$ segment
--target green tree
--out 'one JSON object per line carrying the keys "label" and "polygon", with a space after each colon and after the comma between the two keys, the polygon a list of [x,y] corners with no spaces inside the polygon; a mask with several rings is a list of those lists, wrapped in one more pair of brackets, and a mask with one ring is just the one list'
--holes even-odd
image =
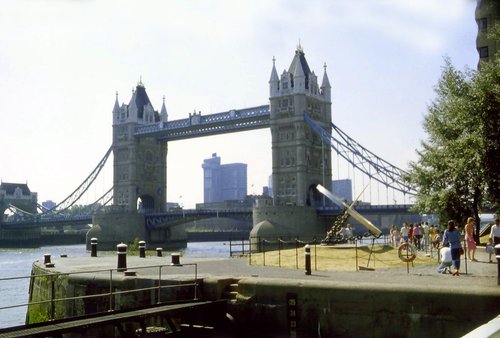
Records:
{"label": "green tree", "polygon": [[467,69],[463,72],[454,68],[449,59],[445,59],[445,63],[442,74],[435,89],[436,97],[429,106],[424,121],[424,128],[429,138],[421,143],[422,149],[417,151],[419,158],[416,162],[411,162],[408,181],[415,184],[419,187],[415,208],[419,212],[436,212],[441,220],[454,219],[464,224],[466,218],[472,216],[477,220],[476,224],[479,231],[479,214],[485,202],[498,206],[498,182],[499,118],[500,86],[498,61],[493,61],[476,71]]}
{"label": "green tree", "polygon": [[[480,104],[482,108],[480,112],[481,116],[483,129],[484,147],[483,163],[484,167],[484,179],[486,180],[487,192],[486,190],[487,202],[494,207],[498,215],[500,212],[500,56],[497,52],[497,57],[489,62],[481,63],[481,67],[477,75],[474,79],[474,97]],[[500,29],[500,25],[496,26]]]}

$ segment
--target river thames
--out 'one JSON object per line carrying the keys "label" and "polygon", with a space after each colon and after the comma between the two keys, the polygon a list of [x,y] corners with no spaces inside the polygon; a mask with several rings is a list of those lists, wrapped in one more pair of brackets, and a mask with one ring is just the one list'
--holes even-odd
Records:
{"label": "river thames", "polygon": [[[58,246],[48,246],[32,249],[0,249],[0,278],[30,276],[32,263],[37,260],[44,260],[44,254],[51,254],[52,257],[58,257],[64,254],[70,257],[80,257],[90,255],[90,252],[86,251],[84,243],[80,245]],[[0,308],[28,302],[29,279],[0,280]],[[188,244],[187,248],[179,251],[186,257],[212,257],[216,258],[229,257],[229,242],[194,242]],[[0,309],[0,328],[25,324],[26,306],[7,309]],[[116,253],[110,252],[98,252],[99,255],[113,255]]]}

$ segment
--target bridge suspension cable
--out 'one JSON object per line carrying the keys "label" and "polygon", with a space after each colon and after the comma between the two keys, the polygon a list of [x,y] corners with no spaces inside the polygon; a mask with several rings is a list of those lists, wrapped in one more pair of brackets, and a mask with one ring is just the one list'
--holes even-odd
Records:
{"label": "bridge suspension cable", "polygon": [[[347,161],[354,167],[366,175],[371,179],[373,179],[389,188],[412,196],[416,195],[416,187],[405,181],[403,177],[408,174],[406,171],[388,162],[367,149],[350,137],[337,126],[331,123],[334,133],[330,134],[313,120],[306,114],[304,114],[304,119],[322,140],[322,141],[331,146],[333,150]],[[335,132],[339,137],[333,136]]]}
{"label": "bridge suspension cable", "polygon": [[8,204],[8,205],[7,209],[11,211],[14,214],[18,215],[29,216],[33,217],[36,215],[34,214],[29,212],[22,209],[11,204]]}
{"label": "bridge suspension cable", "polygon": [[[49,210],[44,212],[44,214],[54,213],[57,210],[59,213],[66,210],[78,201],[89,188],[95,180],[103,168],[110,155],[112,151],[112,146],[110,146],[106,153],[94,169],[84,181],[67,197],[53,208]],[[102,198],[110,192],[108,191],[100,198]]]}
{"label": "bridge suspension cable", "polygon": [[101,196],[93,203],[88,206],[91,208],[92,212],[95,212],[99,210],[110,203],[113,199],[113,186]]}

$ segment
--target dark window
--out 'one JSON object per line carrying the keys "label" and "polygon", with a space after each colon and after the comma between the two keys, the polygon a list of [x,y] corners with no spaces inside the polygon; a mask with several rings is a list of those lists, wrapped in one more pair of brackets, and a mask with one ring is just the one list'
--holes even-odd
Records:
{"label": "dark window", "polygon": [[478,19],[477,24],[478,22],[478,30],[482,32],[488,31],[487,30],[487,17]]}
{"label": "dark window", "polygon": [[487,58],[489,55],[488,51],[488,47],[486,46],[484,47],[482,47],[478,48],[479,56],[481,58]]}

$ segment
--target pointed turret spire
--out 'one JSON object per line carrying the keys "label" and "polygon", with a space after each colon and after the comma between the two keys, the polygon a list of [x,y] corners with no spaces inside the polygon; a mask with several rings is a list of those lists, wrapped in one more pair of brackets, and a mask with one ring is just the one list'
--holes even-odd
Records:
{"label": "pointed turret spire", "polygon": [[328,76],[326,70],[327,66],[325,62],[324,67],[324,72],[323,79],[322,83],[321,88],[331,88],[331,87]]}
{"label": "pointed turret spire", "polygon": [[271,97],[277,95],[279,91],[280,87],[279,78],[276,70],[275,63],[276,60],[274,56],[273,57],[272,62],[273,60],[273,65],[271,75],[269,82],[270,94]]}
{"label": "pointed turret spire", "polygon": [[325,62],[324,67],[324,73],[321,88],[321,92],[324,97],[328,100],[331,101],[331,87],[328,76],[326,70],[327,66]]}
{"label": "pointed turret spire", "polygon": [[272,62],[273,60],[273,65],[271,75],[269,82],[269,83],[274,82],[279,82],[279,79],[275,65],[275,61],[276,61],[275,57],[273,56]]}
{"label": "pointed turret spire", "polygon": [[165,103],[165,96],[163,96],[163,102],[160,113],[161,121],[166,122],[168,121],[168,115]]}
{"label": "pointed turret spire", "polygon": [[118,99],[118,91],[116,91],[116,95],[114,107],[112,112],[114,113],[118,113],[120,109]]}

